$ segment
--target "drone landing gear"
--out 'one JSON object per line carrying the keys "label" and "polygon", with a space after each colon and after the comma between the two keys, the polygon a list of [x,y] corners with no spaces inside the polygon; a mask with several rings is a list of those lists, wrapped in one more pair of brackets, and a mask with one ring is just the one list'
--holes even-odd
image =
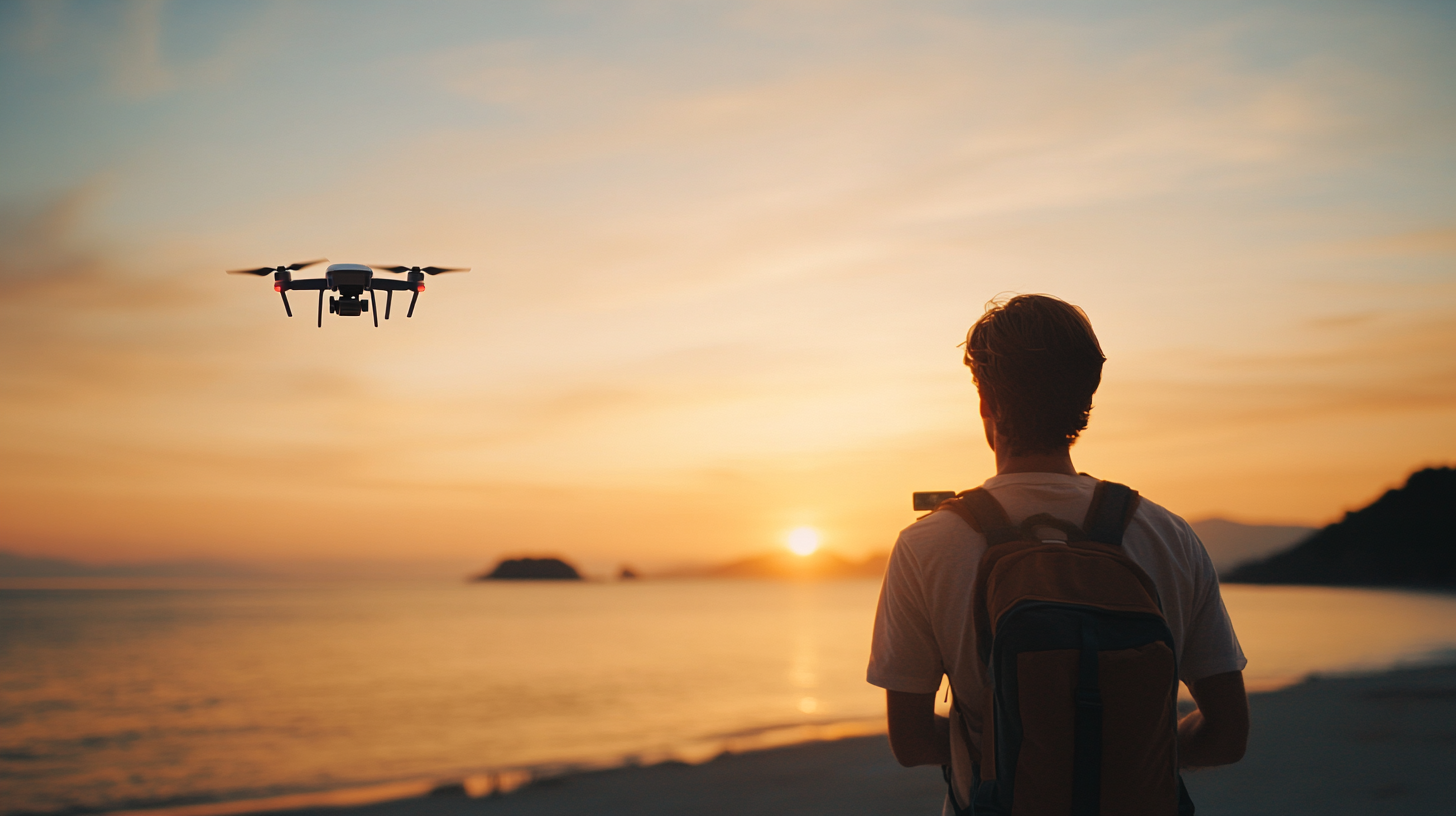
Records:
{"label": "drone landing gear", "polygon": [[370,309],[373,319],[374,327],[378,328],[379,322],[376,297],[372,288],[370,290]]}
{"label": "drone landing gear", "polygon": [[320,329],[322,326],[322,320],[324,297],[325,297],[323,288],[319,289],[318,308],[318,320],[317,324]]}
{"label": "drone landing gear", "polygon": [[280,289],[279,293],[282,299],[288,317],[293,317],[287,296],[286,298],[286,292]]}
{"label": "drone landing gear", "polygon": [[[419,293],[424,288],[422,284],[418,284],[418,288],[411,289],[412,293],[407,312],[406,317],[412,317]],[[390,319],[392,311],[392,302],[394,289],[386,289],[386,306],[384,317],[386,320]],[[377,302],[375,299],[374,290],[370,290],[371,301],[375,302],[375,307],[377,311]]]}

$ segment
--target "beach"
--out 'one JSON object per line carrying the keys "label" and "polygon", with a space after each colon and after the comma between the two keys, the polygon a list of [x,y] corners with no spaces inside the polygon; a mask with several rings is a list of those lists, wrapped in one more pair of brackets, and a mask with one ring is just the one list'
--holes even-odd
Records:
{"label": "beach", "polygon": [[[1456,801],[1456,664],[1361,675],[1313,677],[1295,686],[1250,696],[1253,729],[1247,757],[1234,766],[1185,772],[1185,779],[1199,814],[1210,816],[1254,816],[1282,814],[1450,814]],[[874,735],[724,755],[695,766],[678,762],[549,776],[525,783],[508,793],[480,796],[481,780],[440,780],[407,797],[353,806],[280,807],[287,802],[226,804],[226,812],[325,813],[347,816],[565,816],[569,814],[826,814],[936,814],[944,791],[938,768],[903,769],[893,761],[884,736]],[[224,812],[217,805],[172,809],[169,813],[198,815]]]}
{"label": "beach", "polygon": [[1282,814],[1449,814],[1456,811],[1456,666],[1447,665],[1354,677],[1316,678],[1283,690],[1251,696],[1252,735],[1246,757],[1236,765],[1184,774],[1199,813],[1214,816]]}

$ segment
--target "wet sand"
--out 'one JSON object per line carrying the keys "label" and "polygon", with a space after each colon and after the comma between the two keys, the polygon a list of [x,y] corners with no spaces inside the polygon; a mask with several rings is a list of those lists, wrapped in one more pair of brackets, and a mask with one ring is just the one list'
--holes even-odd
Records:
{"label": "wet sand", "polygon": [[[1254,730],[1247,756],[1238,765],[1184,774],[1200,816],[1248,816],[1302,814],[1399,814],[1417,816],[1456,813],[1456,665],[1354,677],[1314,679],[1292,687],[1251,697]],[[537,780],[506,794],[473,798],[466,785],[442,782],[433,794],[364,805],[271,812],[344,816],[562,816],[570,814],[837,814],[938,814],[944,790],[938,768],[901,769],[893,760],[883,735],[724,755],[698,766],[674,763],[582,773]]]}

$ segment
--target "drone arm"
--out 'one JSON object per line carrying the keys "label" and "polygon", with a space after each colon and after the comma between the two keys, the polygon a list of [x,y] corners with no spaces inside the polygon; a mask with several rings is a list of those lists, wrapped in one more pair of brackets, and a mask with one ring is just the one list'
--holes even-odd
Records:
{"label": "drone arm", "polygon": [[400,291],[414,289],[414,283],[404,281],[378,278],[376,278],[370,281],[370,289],[377,290]]}
{"label": "drone arm", "polygon": [[287,288],[291,290],[323,290],[329,288],[327,279],[320,278],[314,279],[292,280],[287,283]]}

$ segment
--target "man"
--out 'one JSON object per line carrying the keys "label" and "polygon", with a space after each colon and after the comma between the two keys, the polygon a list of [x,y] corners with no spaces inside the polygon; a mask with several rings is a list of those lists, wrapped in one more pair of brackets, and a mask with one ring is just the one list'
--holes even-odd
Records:
{"label": "man", "polygon": [[[979,561],[987,548],[985,538],[954,512],[935,512],[902,530],[890,560],[879,601],[868,673],[868,682],[886,689],[890,746],[901,765],[949,765],[958,808],[947,799],[945,813],[969,806],[975,779],[972,757],[981,755],[981,710],[969,702],[983,699],[985,689],[971,613]],[[1098,480],[1076,471],[1069,448],[1086,426],[1105,357],[1083,311],[1054,297],[1027,294],[990,307],[968,333],[964,360],[978,389],[986,440],[995,455],[997,474],[982,485],[1016,524],[1038,512],[1081,523],[1088,510]],[[1222,602],[1216,574],[1202,544],[1184,520],[1144,498],[1129,522],[1121,545],[1127,556],[1152,579],[1174,640],[1179,679],[1188,686],[1198,708],[1177,722],[1177,748],[1180,766],[1199,767],[1233,763],[1242,757],[1248,736],[1248,706],[1241,674],[1246,662]],[[964,717],[964,738],[960,722],[935,716],[934,705],[943,674],[966,705],[955,706],[951,717]]]}

